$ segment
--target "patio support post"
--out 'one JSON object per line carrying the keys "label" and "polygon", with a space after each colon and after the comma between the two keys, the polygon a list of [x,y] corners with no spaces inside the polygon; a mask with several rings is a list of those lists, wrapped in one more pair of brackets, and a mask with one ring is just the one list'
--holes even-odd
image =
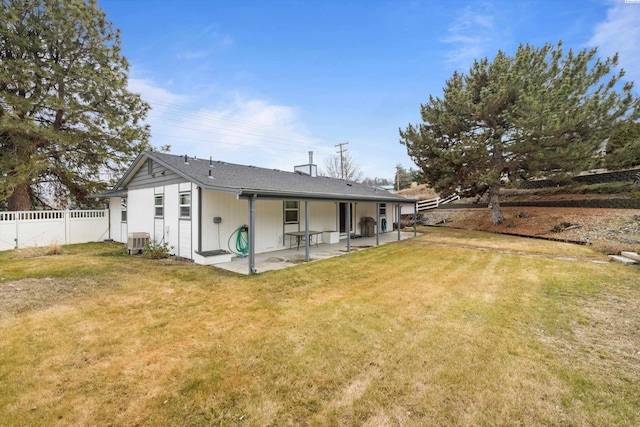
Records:
{"label": "patio support post", "polygon": [[397,205],[397,236],[398,240],[401,240],[401,205],[399,202]]}
{"label": "patio support post", "polygon": [[350,231],[351,227],[351,203],[347,201],[346,206],[346,219],[345,217],[347,236],[347,252],[350,252],[351,244],[351,235]]}
{"label": "patio support post", "polygon": [[249,275],[256,273],[255,264],[255,195],[249,198],[249,229],[248,233],[249,237]]}
{"label": "patio support post", "polygon": [[375,228],[376,234],[375,232],[376,238],[376,246],[380,245],[379,244],[379,234],[380,214],[380,204],[378,201],[376,204],[376,217]]}
{"label": "patio support post", "polygon": [[310,247],[309,236],[310,238],[309,231],[309,208],[308,210],[309,205],[308,200],[305,200],[304,206],[305,208],[305,262],[309,262],[310,260],[309,247]]}
{"label": "patio support post", "polygon": [[418,236],[417,235],[417,204],[414,204],[414,218],[413,216],[414,224],[413,228],[414,230],[414,237]]}

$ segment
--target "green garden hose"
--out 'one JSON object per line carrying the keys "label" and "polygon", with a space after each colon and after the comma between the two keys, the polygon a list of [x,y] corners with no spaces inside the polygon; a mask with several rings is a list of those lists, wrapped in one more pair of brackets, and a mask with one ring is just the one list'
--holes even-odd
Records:
{"label": "green garden hose", "polygon": [[[237,255],[242,258],[246,257],[249,248],[248,245],[248,225],[244,225],[233,231],[228,240],[228,247],[231,252]],[[231,248],[231,241],[235,234],[236,238],[235,239],[235,250]]]}

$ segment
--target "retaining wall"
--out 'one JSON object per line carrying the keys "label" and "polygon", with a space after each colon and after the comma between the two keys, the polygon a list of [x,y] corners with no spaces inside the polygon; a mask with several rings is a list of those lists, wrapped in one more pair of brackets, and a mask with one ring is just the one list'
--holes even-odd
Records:
{"label": "retaining wall", "polygon": [[[585,175],[579,175],[572,178],[567,184],[574,184],[577,183],[587,185],[618,182],[633,182],[639,180],[640,168],[636,168],[634,169],[597,173]],[[544,179],[540,180],[524,181],[518,188],[525,189],[536,189],[562,186],[566,184],[555,182],[551,180]]]}

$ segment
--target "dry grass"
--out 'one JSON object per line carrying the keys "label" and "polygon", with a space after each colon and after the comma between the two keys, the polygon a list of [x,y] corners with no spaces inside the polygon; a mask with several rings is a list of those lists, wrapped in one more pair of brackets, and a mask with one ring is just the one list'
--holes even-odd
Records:
{"label": "dry grass", "polygon": [[422,200],[432,199],[438,197],[438,194],[433,188],[429,187],[425,184],[418,184],[418,185],[408,188],[400,190],[401,191],[397,192],[405,197],[413,199]]}
{"label": "dry grass", "polygon": [[11,252],[11,259],[20,259],[33,258],[45,256],[58,255],[64,255],[63,247],[57,242],[52,242],[47,246],[41,246],[29,247],[16,250]]}
{"label": "dry grass", "polygon": [[[65,247],[68,256],[15,260],[0,252],[0,312],[15,306],[16,288],[25,289],[21,306],[0,318],[0,383],[0,425],[408,425],[638,425],[640,421],[640,290],[639,269],[599,263],[604,258],[586,247],[449,229],[430,229],[424,236],[340,257],[245,278],[211,268],[184,264],[169,264],[123,255],[120,245],[100,244]],[[44,292],[25,292],[32,285]],[[13,302],[5,303],[5,294],[12,294]]]}

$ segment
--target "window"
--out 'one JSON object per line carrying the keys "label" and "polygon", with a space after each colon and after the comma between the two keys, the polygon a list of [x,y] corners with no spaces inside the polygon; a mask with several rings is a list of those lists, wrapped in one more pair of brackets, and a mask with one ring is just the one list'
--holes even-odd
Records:
{"label": "window", "polygon": [[179,193],[179,214],[180,218],[190,218],[191,208],[191,192]]}
{"label": "window", "polygon": [[379,208],[379,215],[384,216],[382,215],[386,215],[386,203],[380,203]]}
{"label": "window", "polygon": [[299,201],[284,201],[284,222],[287,224],[299,223]]}
{"label": "window", "polygon": [[163,195],[156,195],[154,204],[155,206],[155,217],[162,218],[164,213],[164,199]]}
{"label": "window", "polygon": [[126,223],[127,221],[127,198],[121,198],[121,221],[122,223]]}

